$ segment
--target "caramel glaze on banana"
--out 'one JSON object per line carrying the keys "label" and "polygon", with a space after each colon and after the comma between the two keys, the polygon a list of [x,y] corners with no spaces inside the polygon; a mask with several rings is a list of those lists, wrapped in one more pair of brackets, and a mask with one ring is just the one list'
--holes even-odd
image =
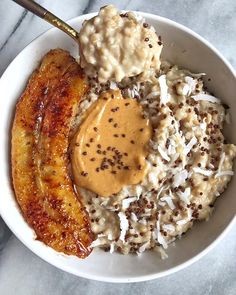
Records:
{"label": "caramel glaze on banana", "polygon": [[88,89],[87,84],[81,69],[75,60],[65,50],[55,49],[46,54],[39,67],[32,75],[25,90],[16,106],[16,111],[12,131],[12,147],[11,154],[13,185],[18,203],[27,222],[34,230],[38,239],[57,251],[70,255],[75,255],[81,258],[88,256],[91,251],[89,246],[93,239],[88,216],[80,198],[74,190],[73,183],[70,177],[68,148],[70,140],[71,129],[77,112],[80,99]]}

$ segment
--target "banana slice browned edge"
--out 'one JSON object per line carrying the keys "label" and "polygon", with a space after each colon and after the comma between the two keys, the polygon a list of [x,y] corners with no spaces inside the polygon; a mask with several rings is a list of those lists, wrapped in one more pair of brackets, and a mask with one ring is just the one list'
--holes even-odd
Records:
{"label": "banana slice browned edge", "polygon": [[45,55],[39,67],[32,75],[25,90],[17,104],[12,131],[12,138],[11,155],[13,184],[17,201],[27,222],[34,230],[39,240],[57,251],[70,255],[75,255],[81,258],[88,256],[91,251],[89,246],[93,239],[89,219],[80,197],[75,192],[69,172],[69,156],[68,151],[71,130],[81,97],[86,93],[88,87],[81,69],[75,60],[65,50],[55,49]]}

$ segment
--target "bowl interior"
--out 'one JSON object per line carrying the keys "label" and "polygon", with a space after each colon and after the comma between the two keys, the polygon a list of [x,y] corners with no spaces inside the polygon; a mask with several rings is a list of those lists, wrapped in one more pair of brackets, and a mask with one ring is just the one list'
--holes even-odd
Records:
{"label": "bowl interior", "polygon": [[[206,248],[210,245],[227,229],[234,218],[236,206],[236,200],[233,193],[236,189],[236,181],[232,181],[227,190],[217,202],[215,211],[211,219],[207,222],[203,222],[195,225],[192,231],[186,234],[184,238],[169,247],[167,251],[169,258],[165,260],[161,260],[158,253],[150,251],[139,257],[132,255],[122,256],[124,255],[106,253],[98,250],[93,252],[87,259],[82,260],[57,253],[40,242],[34,240],[34,233],[25,222],[19,210],[13,194],[9,169],[9,137],[15,102],[22,92],[31,73],[37,66],[42,56],[50,49],[59,47],[70,51],[72,55],[77,56],[78,48],[74,41],[58,30],[52,29],[34,41],[21,52],[8,68],[0,80],[1,106],[1,147],[2,167],[1,171],[2,189],[0,196],[0,211],[3,218],[14,233],[25,245],[42,258],[52,264],[64,270],[80,276],[104,281],[117,282],[140,281],[160,277],[184,267],[194,261],[206,252]],[[189,69],[194,72],[205,72],[207,77],[205,82],[210,91],[230,106],[232,113],[236,108],[236,79],[231,69],[211,46],[189,30],[166,19],[148,14],[140,13],[151,24],[156,28],[158,34],[162,36],[164,43],[162,58]],[[236,143],[236,132],[232,132],[236,126],[236,117],[232,116],[232,123],[227,129],[227,135],[231,142]],[[91,17],[91,15],[77,17],[70,22],[73,27],[79,29],[84,19]]]}

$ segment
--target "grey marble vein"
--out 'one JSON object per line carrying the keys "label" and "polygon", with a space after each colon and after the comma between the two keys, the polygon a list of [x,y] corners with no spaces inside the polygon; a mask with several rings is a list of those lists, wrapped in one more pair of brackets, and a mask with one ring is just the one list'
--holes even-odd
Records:
{"label": "grey marble vein", "polygon": [[22,14],[16,24],[12,30],[10,34],[6,40],[0,48],[0,53],[1,51],[4,47],[5,47],[9,40],[18,29],[20,26],[22,22],[26,16],[28,12],[25,9],[22,13]]}
{"label": "grey marble vein", "polygon": [[[236,295],[236,225],[218,246],[204,258],[186,269],[165,278],[143,283],[125,284],[116,285],[92,281],[76,277],[59,270],[48,264],[29,251],[25,246],[14,237],[0,217],[0,295],[7,295],[20,294],[25,295],[84,294],[94,295],[101,294],[147,294],[170,295],[174,294],[219,295]],[[232,64],[236,68],[236,56],[235,52],[236,46],[236,1],[230,0],[157,0],[124,0],[116,1],[108,1],[115,4],[121,9],[143,11],[160,15],[172,19],[189,27],[204,37],[219,49]],[[0,76],[12,60],[28,43],[51,26],[35,16],[27,12],[10,0],[0,0]],[[97,11],[101,7],[109,2],[102,0],[42,0],[38,2],[63,19],[67,20],[81,14]]]}

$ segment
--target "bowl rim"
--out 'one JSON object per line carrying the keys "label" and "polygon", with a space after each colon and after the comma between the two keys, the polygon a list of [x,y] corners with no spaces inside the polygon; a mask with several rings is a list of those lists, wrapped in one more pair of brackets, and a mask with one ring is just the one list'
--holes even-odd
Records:
{"label": "bowl rim", "polygon": [[[78,271],[75,271],[68,266],[62,264],[56,260],[51,258],[44,254],[44,251],[40,252],[35,249],[31,241],[28,240],[23,236],[15,229],[14,224],[9,216],[6,211],[5,213],[0,203],[0,215],[4,221],[16,237],[29,249],[35,254],[42,259],[48,263],[60,269],[72,274],[83,278],[90,279],[98,281],[114,283],[122,283],[139,282],[151,280],[167,276],[185,268],[191,265],[207,254],[209,252],[223,239],[232,228],[236,222],[236,217],[235,215],[226,227],[215,240],[204,249],[196,255],[184,262],[176,266],[164,271],[159,272],[155,274],[144,275],[138,276],[132,276],[125,278],[107,277],[102,275],[95,275]],[[236,82],[236,72],[233,67],[221,53],[208,41],[197,33],[185,26],[179,23],[164,17],[149,13],[138,11],[132,11],[146,18],[147,18],[167,24],[177,28],[191,35],[196,39],[202,43],[212,51],[225,65],[229,70]],[[0,83],[2,79],[3,79],[14,62],[19,56],[19,55],[25,51],[28,46],[37,40],[44,37],[44,35],[58,29],[56,28],[50,28],[36,37],[21,50],[11,62],[7,67],[0,78]],[[81,15],[68,20],[69,24],[77,20],[94,17],[98,12]]]}

